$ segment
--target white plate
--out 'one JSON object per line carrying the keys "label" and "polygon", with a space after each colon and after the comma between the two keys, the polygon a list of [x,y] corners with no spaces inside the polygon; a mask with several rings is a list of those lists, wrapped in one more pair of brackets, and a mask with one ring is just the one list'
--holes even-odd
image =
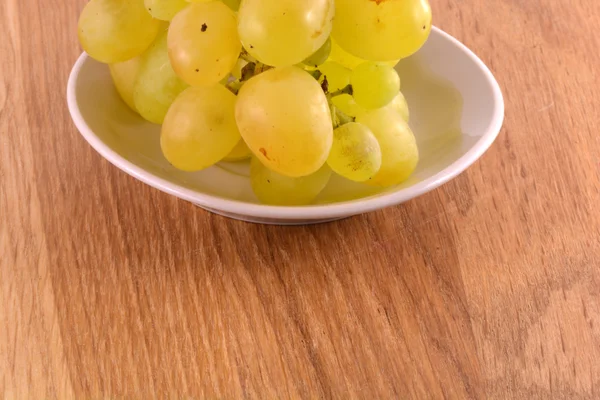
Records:
{"label": "white plate", "polygon": [[259,204],[251,189],[248,177],[248,163],[223,163],[198,173],[186,173],[174,169],[162,155],[159,144],[160,127],[146,122],[129,110],[119,97],[112,83],[107,67],[82,54],[72,70],[68,85],[68,104],[74,123],[88,143],[111,163],[136,178],[160,190],[191,202],[212,212],[246,221],[277,224],[299,224],[323,222],[347,217],[399,204],[432,190],[454,178],[476,161],[493,143],[501,128],[504,116],[504,104],[501,90],[493,75],[480,59],[461,43],[438,28],[434,28],[426,45],[415,55],[400,62],[397,68],[402,80],[402,89],[409,103],[411,114],[411,125],[417,138],[421,155],[419,166],[411,179],[399,186],[378,191],[335,176],[314,205],[301,207],[278,207]]}

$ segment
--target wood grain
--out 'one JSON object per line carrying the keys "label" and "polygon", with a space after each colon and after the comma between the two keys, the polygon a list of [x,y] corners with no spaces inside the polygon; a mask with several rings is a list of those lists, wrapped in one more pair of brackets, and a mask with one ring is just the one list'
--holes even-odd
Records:
{"label": "wood grain", "polygon": [[600,22],[598,1],[487,0],[432,0],[437,24],[474,49],[497,75],[507,100],[506,124],[496,144],[475,166],[445,187],[398,207],[321,226],[286,228],[251,225],[218,217],[148,187],[110,166],[84,142],[70,120],[64,99],[67,76],[80,51],[76,35],[76,20],[85,1],[3,0],[0,7],[0,395],[5,399],[75,398],[309,398],[600,399],[600,143],[598,115],[600,108],[600,41],[595,33]]}

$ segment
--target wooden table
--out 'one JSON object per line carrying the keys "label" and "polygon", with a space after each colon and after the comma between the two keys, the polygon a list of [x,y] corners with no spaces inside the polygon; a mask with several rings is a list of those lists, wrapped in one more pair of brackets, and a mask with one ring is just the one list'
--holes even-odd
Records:
{"label": "wooden table", "polygon": [[2,0],[0,14],[0,397],[8,399],[75,398],[176,398],[301,398],[380,399],[403,398],[550,399],[600,398],[600,42],[596,33],[600,22],[598,1],[486,0],[433,0],[436,24],[474,49],[497,75],[506,96],[506,122],[498,141],[475,166],[445,187],[399,207],[320,226],[289,228],[250,225],[213,215],[142,184],[108,164],[83,141],[70,120],[65,101],[66,79],[79,53],[75,22],[85,1]]}

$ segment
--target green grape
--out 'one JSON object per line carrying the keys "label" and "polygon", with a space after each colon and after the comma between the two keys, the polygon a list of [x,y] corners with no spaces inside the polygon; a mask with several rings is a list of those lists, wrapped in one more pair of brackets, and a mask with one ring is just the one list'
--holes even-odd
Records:
{"label": "green grape", "polygon": [[182,91],[186,89],[188,85],[184,82],[176,75],[171,66],[167,50],[167,33],[163,32],[141,58],[141,62],[139,72],[134,85],[134,99],[135,107],[143,118],[151,122],[158,124],[162,123],[169,108],[173,102]]}
{"label": "green grape", "polygon": [[252,153],[246,144],[243,139],[240,139],[237,145],[233,149],[222,161],[231,162],[245,160],[251,157]]}
{"label": "green grape", "polygon": [[388,106],[385,106],[390,108],[396,112],[407,122],[409,122],[410,116],[409,107],[407,101],[401,91],[398,94]]}
{"label": "green grape", "polygon": [[241,87],[236,106],[236,118],[241,134],[251,150],[262,162],[271,169],[286,176],[297,177],[309,175],[315,172],[325,163],[331,147],[333,138],[332,119],[327,99],[321,87],[313,77],[298,67],[291,66],[271,69],[252,78]]}
{"label": "green grape", "polygon": [[327,161],[328,165],[337,173],[342,176],[353,181],[359,182],[363,182],[374,176],[380,170],[382,163],[382,152],[379,143],[368,127],[359,123],[351,122],[341,126],[334,131],[334,136],[333,145]]}
{"label": "green grape", "polygon": [[[331,49],[329,57],[329,61],[334,61],[351,70],[355,69],[357,67],[361,64],[365,62],[366,60],[357,57],[347,52],[341,48],[334,38],[331,38]],[[398,64],[399,60],[394,60],[388,61],[382,63],[393,67]]]}
{"label": "green grape", "polygon": [[168,37],[168,46],[171,63],[175,71],[184,81],[193,86],[209,86],[217,83],[227,76],[236,64],[241,50],[241,45],[237,32],[236,17],[233,11],[221,2],[213,1],[204,3],[196,3],[192,4],[176,15],[170,25]]}
{"label": "green grape", "polygon": [[328,82],[328,91],[331,93],[342,89],[346,87],[350,83],[350,79],[352,72],[348,69],[337,63],[329,61],[319,67],[319,70],[322,74],[320,81],[321,83],[326,77]]}
{"label": "green grape", "polygon": [[375,109],[380,108],[390,103],[398,93],[400,89],[400,79],[397,72],[393,68],[386,65],[373,62],[365,62],[357,67],[353,72],[351,78],[351,82],[353,89],[353,96],[359,106],[368,109]]}
{"label": "green grape", "polygon": [[167,21],[171,21],[177,13],[190,4],[184,0],[144,0],[145,7],[152,16],[157,19]]}
{"label": "green grape", "polygon": [[220,161],[231,152],[240,140],[240,135],[236,124],[234,115],[236,96],[220,84],[208,87],[191,87],[184,91],[173,103],[166,116],[162,128],[160,141],[163,154],[170,163],[177,168],[186,171],[198,171],[211,166]]}
{"label": "green grape", "polygon": [[250,177],[252,189],[261,202],[266,204],[288,206],[308,205],[314,200],[327,185],[332,174],[331,170],[326,164],[313,174],[303,177],[296,178],[285,176],[271,170],[262,164],[257,158],[253,157],[251,164]]}
{"label": "green grape", "polygon": [[160,23],[149,15],[144,7],[143,0],[91,0],[84,8],[80,16],[78,26],[78,36],[83,49],[93,58],[101,62],[109,64],[123,62],[136,57],[143,53],[152,43],[159,31]]}
{"label": "green grape", "polygon": [[331,50],[331,40],[328,38],[324,44],[314,53],[306,59],[304,60],[303,64],[307,65],[307,66],[316,68],[321,65],[325,63],[329,57]]}
{"label": "green grape", "polygon": [[321,48],[329,36],[335,11],[334,0],[244,0],[241,4],[238,16],[238,26],[239,34],[245,49],[255,58],[262,63],[273,66],[288,66],[300,63]]}
{"label": "green grape", "polygon": [[137,112],[134,100],[134,85],[141,66],[141,57],[137,57],[127,61],[109,65],[110,73],[118,93],[127,105],[133,110]]}
{"label": "green grape", "polygon": [[343,94],[338,96],[333,97],[332,100],[333,105],[345,114],[351,117],[355,117],[364,112],[366,110],[359,106],[351,95],[347,94]]}
{"label": "green grape", "polygon": [[390,108],[386,107],[368,112],[357,117],[356,122],[363,124],[369,127],[379,142],[382,153],[382,164],[378,173],[366,182],[369,185],[386,187],[396,185],[408,179],[415,169],[419,160],[419,154],[415,138],[410,128],[401,116]]}
{"label": "green grape", "polygon": [[353,55],[366,60],[381,61],[406,58],[414,53],[424,44],[428,37],[431,29],[432,14],[428,0],[336,0],[336,15],[332,35],[339,45],[345,50]]}

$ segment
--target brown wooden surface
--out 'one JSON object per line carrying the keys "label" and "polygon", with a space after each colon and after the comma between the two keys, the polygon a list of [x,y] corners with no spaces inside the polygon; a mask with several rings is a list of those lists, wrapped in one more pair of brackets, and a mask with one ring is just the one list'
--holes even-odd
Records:
{"label": "brown wooden surface", "polygon": [[185,397],[202,398],[361,398],[494,398],[553,399],[600,398],[600,40],[600,6],[596,0],[553,1],[533,0],[434,0],[435,23],[473,48],[496,73],[506,96],[506,124],[496,144],[474,167],[443,188],[401,206],[331,224],[297,228],[258,226],[220,218],[148,187],[112,167],[87,145],[70,122],[65,99],[66,78],[80,51],[76,35],[76,20],[85,1],[1,0],[0,13],[0,398],[12,399]]}

